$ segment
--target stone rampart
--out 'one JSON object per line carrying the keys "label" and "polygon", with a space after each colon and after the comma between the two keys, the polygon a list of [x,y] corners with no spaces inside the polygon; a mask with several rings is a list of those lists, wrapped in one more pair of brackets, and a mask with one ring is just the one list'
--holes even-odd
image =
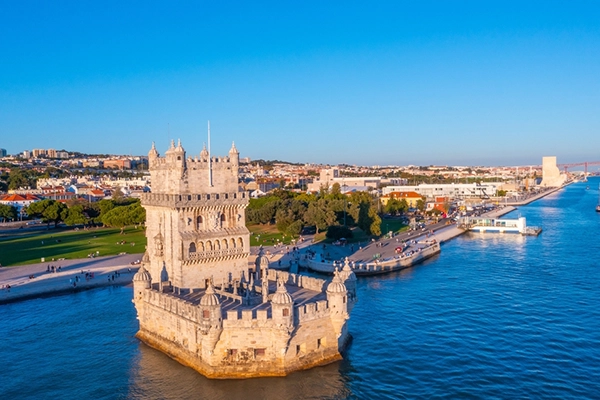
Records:
{"label": "stone rampart", "polygon": [[327,281],[322,279],[292,273],[284,271],[280,271],[269,269],[268,272],[268,280],[274,280],[281,279],[287,284],[293,285],[299,287],[320,292],[324,291]]}

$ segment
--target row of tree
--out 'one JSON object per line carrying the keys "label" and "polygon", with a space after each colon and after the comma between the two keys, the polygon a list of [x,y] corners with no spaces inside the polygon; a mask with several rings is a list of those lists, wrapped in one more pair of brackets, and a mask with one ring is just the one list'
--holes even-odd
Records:
{"label": "row of tree", "polygon": [[105,226],[121,228],[121,234],[126,226],[144,224],[146,217],[145,210],[138,199],[126,199],[112,200],[108,199],[93,203],[79,199],[65,203],[49,199],[47,199],[33,203],[26,208],[26,212],[30,217],[37,218],[41,218],[46,224],[54,223],[55,226],[62,222],[70,226],[77,225],[90,226],[103,224]]}
{"label": "row of tree", "polygon": [[298,194],[290,191],[276,190],[271,195],[256,199],[251,199],[246,215],[246,223],[251,224],[275,224],[279,231],[286,234],[296,235],[300,234],[304,226],[314,226],[317,232],[326,230],[330,227],[335,226],[358,227],[369,235],[381,235],[381,219],[378,213],[379,209],[379,200],[366,192],[355,192],[348,195],[341,194],[340,185],[336,182],[330,192],[323,188],[319,194]]}

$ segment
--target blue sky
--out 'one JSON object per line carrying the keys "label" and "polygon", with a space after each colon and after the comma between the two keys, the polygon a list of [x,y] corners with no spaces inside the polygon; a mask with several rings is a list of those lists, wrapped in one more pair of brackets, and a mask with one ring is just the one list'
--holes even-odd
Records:
{"label": "blue sky", "polygon": [[35,148],[52,148],[91,153],[146,154],[154,140],[162,154],[171,140],[180,138],[189,155],[199,153],[206,138],[207,119],[211,121],[212,153],[225,156],[233,140],[243,157],[319,163],[380,164],[527,165],[540,163],[543,155],[557,155],[559,163],[600,160],[600,2],[509,1],[265,2],[120,2],[16,1],[0,0],[0,146],[12,153]]}

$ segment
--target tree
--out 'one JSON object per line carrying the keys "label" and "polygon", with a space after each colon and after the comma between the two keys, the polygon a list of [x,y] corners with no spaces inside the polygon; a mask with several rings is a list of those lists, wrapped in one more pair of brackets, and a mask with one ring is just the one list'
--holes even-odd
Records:
{"label": "tree", "polygon": [[309,225],[314,225],[316,228],[316,233],[318,234],[320,230],[325,230],[329,226],[334,224],[336,220],[336,216],[334,212],[327,207],[327,202],[323,199],[318,200],[318,201],[310,203],[306,212],[304,215],[305,222]]}
{"label": "tree", "polygon": [[107,212],[102,218],[102,222],[107,226],[114,227],[119,227],[122,235],[126,226],[131,225],[135,225],[143,223],[145,220],[145,210],[141,205],[139,201],[129,205],[116,207]]}
{"label": "tree", "polygon": [[10,205],[0,204],[0,218],[4,220],[14,220],[16,219],[18,214],[17,211],[16,207]]}
{"label": "tree", "polygon": [[420,199],[416,201],[416,207],[419,211],[423,212],[425,208],[425,203],[423,199]]}
{"label": "tree", "polygon": [[20,188],[28,188],[30,185],[30,183],[23,171],[17,168],[13,168],[10,173],[8,180],[8,186],[9,190],[16,190]]}
{"label": "tree", "polygon": [[287,228],[285,233],[290,235],[293,236],[297,236],[301,233],[303,226],[303,224],[301,220],[297,220],[293,222],[287,227]]}
{"label": "tree", "polygon": [[387,213],[394,215],[397,214],[400,209],[401,205],[399,200],[395,198],[390,198],[386,204],[384,208],[384,212]]}
{"label": "tree", "polygon": [[381,235],[381,224],[382,220],[379,216],[375,207],[371,207],[369,210],[369,214],[368,215],[371,222],[370,227],[369,225],[368,233],[378,236]]}
{"label": "tree", "polygon": [[26,211],[29,216],[41,217],[45,223],[49,223],[53,222],[57,226],[59,222],[63,221],[66,216],[67,216],[68,210],[67,206],[63,203],[50,199],[46,199],[41,201],[32,203],[27,207]]}
{"label": "tree", "polygon": [[76,204],[68,208],[68,210],[64,219],[65,224],[70,226],[77,225],[84,225],[87,223],[89,218],[86,215],[84,211],[84,206],[80,204]]}

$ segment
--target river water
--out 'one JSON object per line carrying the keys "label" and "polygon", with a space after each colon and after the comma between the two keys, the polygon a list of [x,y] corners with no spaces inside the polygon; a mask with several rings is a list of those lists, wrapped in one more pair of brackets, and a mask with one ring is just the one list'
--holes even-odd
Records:
{"label": "river water", "polygon": [[505,216],[509,217],[526,216],[528,224],[544,227],[540,237],[492,234],[466,234],[443,245],[441,255],[413,269],[379,277],[358,279],[358,299],[349,326],[354,339],[344,361],[283,377],[230,381],[209,380],[134,339],[137,327],[131,287],[114,287],[0,306],[0,399],[78,398],[101,399],[254,399],[486,398],[600,398],[600,222],[600,214],[593,211],[598,201],[598,179],[585,183],[577,183]]}

